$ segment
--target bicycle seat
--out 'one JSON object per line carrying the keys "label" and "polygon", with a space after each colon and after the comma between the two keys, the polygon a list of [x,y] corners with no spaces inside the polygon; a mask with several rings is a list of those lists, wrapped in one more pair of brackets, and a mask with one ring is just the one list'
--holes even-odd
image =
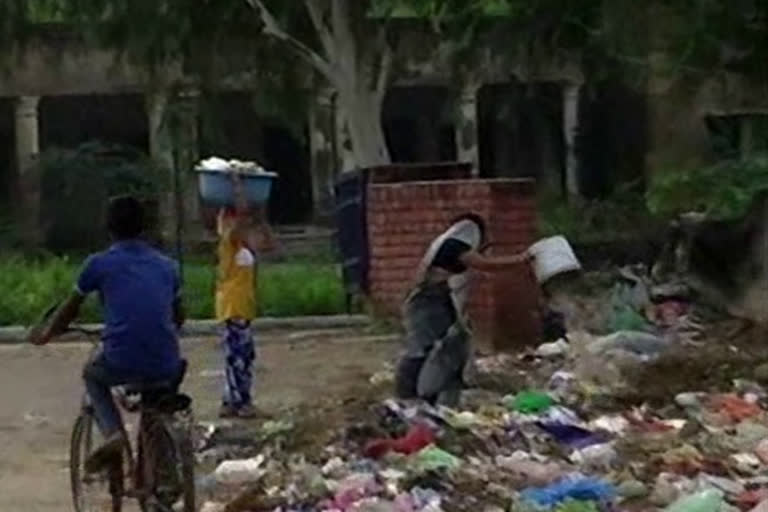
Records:
{"label": "bicycle seat", "polygon": [[127,394],[151,394],[155,395],[160,394],[174,394],[180,386],[186,374],[188,363],[185,359],[181,359],[179,371],[175,377],[154,381],[148,381],[131,383],[123,387]]}
{"label": "bicycle seat", "polygon": [[132,383],[124,387],[127,394],[142,394],[152,392],[162,392],[164,391],[170,393],[174,391],[174,379],[165,379],[165,380],[141,382],[142,383]]}

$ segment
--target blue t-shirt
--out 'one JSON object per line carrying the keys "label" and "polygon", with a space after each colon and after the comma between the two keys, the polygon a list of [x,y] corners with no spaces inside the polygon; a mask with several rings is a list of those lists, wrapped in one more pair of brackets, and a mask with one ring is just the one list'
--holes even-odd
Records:
{"label": "blue t-shirt", "polygon": [[88,257],[77,283],[77,289],[83,296],[97,291],[103,306],[105,329],[103,337],[104,357],[109,365],[141,378],[166,378],[175,374],[180,364],[179,346],[174,318],[173,305],[181,287],[176,263],[153,249],[143,242],[137,240],[118,242],[105,251]]}

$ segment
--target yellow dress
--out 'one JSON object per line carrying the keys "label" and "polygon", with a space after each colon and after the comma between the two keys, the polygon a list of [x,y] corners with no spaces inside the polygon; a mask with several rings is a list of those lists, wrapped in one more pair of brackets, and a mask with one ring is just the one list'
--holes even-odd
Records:
{"label": "yellow dress", "polygon": [[231,230],[227,230],[220,238],[218,246],[218,275],[215,302],[217,320],[223,322],[234,319],[251,321],[255,318],[257,305],[256,294],[256,258],[252,251],[242,244],[232,239]]}

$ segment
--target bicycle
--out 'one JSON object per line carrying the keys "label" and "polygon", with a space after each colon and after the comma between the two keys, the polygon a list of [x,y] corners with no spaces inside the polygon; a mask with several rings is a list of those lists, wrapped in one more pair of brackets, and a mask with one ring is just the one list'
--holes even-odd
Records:
{"label": "bicycle", "polygon": [[[96,505],[88,502],[86,488],[106,480],[112,512],[122,512],[124,499],[136,499],[142,512],[195,512],[195,499],[194,450],[192,438],[192,398],[178,391],[186,372],[187,362],[182,360],[182,367],[177,378],[165,381],[150,382],[113,388],[119,407],[129,413],[138,414],[138,426],[135,439],[131,440],[129,433],[124,426],[125,436],[129,441],[120,460],[116,460],[102,473],[88,474],[83,465],[94,450],[94,411],[87,394],[83,393],[80,413],[74,424],[70,444],[70,479],[75,512],[93,512],[104,510],[103,503]],[[83,334],[89,341],[101,334],[99,330],[91,330],[81,327],[70,327],[66,332]],[[101,345],[96,341],[87,361],[97,356]]]}

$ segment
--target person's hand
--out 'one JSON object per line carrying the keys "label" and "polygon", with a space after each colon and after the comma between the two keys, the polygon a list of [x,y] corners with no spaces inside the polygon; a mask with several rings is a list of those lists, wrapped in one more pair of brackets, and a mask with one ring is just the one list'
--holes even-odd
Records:
{"label": "person's hand", "polygon": [[257,225],[266,224],[267,220],[267,213],[265,205],[258,205],[254,210],[254,218]]}
{"label": "person's hand", "polygon": [[521,253],[520,258],[522,263],[532,263],[536,258],[534,254],[528,250],[524,251],[526,252]]}
{"label": "person's hand", "polygon": [[50,342],[51,338],[49,328],[42,326],[34,326],[27,334],[27,341],[32,344],[38,346],[45,345]]}

